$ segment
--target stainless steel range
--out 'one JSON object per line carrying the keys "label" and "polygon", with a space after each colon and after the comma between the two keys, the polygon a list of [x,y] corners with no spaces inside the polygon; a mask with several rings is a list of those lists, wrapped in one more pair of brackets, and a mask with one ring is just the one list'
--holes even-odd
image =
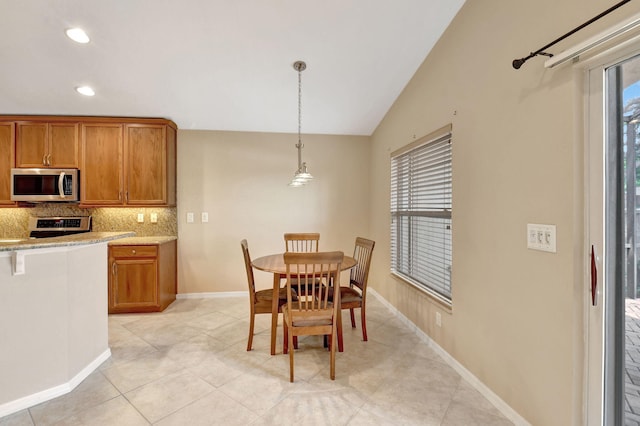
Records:
{"label": "stainless steel range", "polygon": [[91,216],[84,216],[80,217],[30,217],[28,229],[30,238],[41,238],[75,234],[91,231]]}

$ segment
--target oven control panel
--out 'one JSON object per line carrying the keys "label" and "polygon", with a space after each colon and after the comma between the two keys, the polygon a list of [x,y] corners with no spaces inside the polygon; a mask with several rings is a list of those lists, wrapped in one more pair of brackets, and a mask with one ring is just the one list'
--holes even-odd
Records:
{"label": "oven control panel", "polygon": [[38,219],[37,222],[36,228],[40,229],[41,228],[80,228],[81,224],[81,218],[56,218],[54,219]]}
{"label": "oven control panel", "polygon": [[30,217],[28,230],[30,231],[30,237],[37,238],[50,237],[85,232],[89,232],[91,229],[91,216],[86,216],[84,217]]}

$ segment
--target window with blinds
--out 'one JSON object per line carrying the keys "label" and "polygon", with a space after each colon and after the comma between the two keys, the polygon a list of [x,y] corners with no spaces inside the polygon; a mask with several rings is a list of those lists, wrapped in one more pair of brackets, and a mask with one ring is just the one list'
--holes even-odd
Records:
{"label": "window with blinds", "polygon": [[391,154],[391,272],[451,303],[451,272],[452,252],[451,229],[452,195],[452,161],[451,126],[449,125]]}

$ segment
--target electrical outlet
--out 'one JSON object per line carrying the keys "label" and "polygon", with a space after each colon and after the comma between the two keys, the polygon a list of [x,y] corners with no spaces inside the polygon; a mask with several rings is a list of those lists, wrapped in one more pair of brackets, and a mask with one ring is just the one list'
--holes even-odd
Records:
{"label": "electrical outlet", "polygon": [[209,220],[208,212],[202,212],[201,215],[201,222],[203,223],[207,223]]}
{"label": "electrical outlet", "polygon": [[140,223],[144,223],[144,213],[138,213],[137,216],[137,222]]}
{"label": "electrical outlet", "polygon": [[194,223],[194,213],[192,212],[188,212],[187,215],[187,223]]}
{"label": "electrical outlet", "polygon": [[443,326],[442,325],[441,313],[440,312],[436,312],[435,315],[436,321],[436,325],[439,327]]}
{"label": "electrical outlet", "polygon": [[150,213],[150,222],[153,223],[157,223],[158,221],[158,217],[157,213]]}

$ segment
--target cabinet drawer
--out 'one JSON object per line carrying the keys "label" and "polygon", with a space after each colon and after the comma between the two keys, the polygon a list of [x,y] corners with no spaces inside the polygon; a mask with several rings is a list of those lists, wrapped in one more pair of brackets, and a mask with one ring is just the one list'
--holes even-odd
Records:
{"label": "cabinet drawer", "polygon": [[110,246],[111,254],[114,257],[157,257],[157,245],[123,245],[121,246]]}

